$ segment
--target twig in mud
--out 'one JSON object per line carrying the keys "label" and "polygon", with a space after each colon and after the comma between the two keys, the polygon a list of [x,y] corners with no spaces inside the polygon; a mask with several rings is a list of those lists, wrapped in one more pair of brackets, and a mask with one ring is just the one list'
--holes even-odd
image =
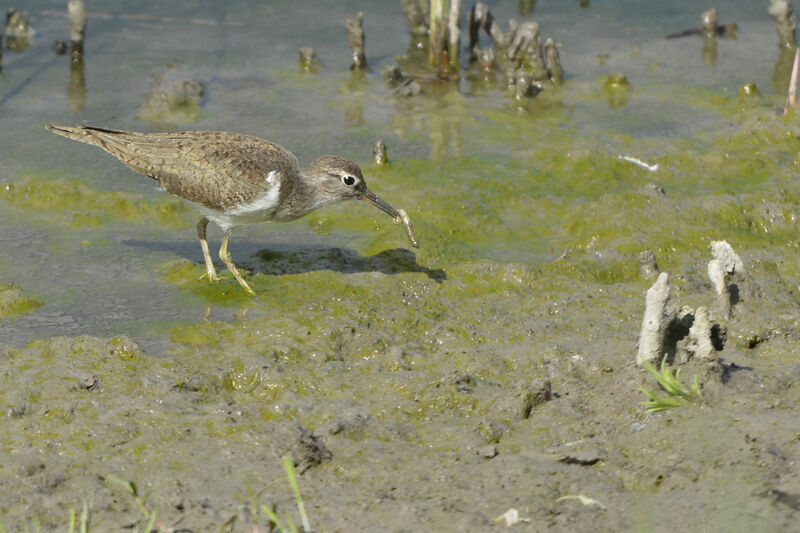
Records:
{"label": "twig in mud", "polygon": [[572,252],[573,252],[574,248],[570,248],[566,250],[553,261],[553,262],[557,262],[562,260],[569,256]]}
{"label": "twig in mud", "polygon": [[567,495],[557,498],[555,502],[559,502],[567,500],[577,500],[585,506],[596,506],[605,511],[606,507],[595,499],[581,494],[577,495]]}
{"label": "twig in mud", "polygon": [[527,523],[531,521],[530,518],[520,517],[519,512],[516,508],[509,508],[506,512],[493,520],[496,522],[505,522],[506,527],[510,527],[519,523]]}
{"label": "twig in mud", "polygon": [[651,165],[637,158],[631,156],[623,155],[619,155],[618,158],[625,161],[632,163],[645,169],[652,172],[658,170],[660,164]]}

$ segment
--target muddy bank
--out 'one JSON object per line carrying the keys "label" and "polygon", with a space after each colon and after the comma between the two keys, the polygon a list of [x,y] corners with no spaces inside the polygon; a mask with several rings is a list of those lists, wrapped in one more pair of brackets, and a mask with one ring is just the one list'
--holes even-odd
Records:
{"label": "muddy bank", "polygon": [[[483,261],[456,262],[439,271],[417,272],[395,259],[384,259],[398,272],[335,272],[353,260],[337,252],[309,252],[315,263],[335,269],[297,268],[298,256],[272,259],[282,273],[230,322],[199,322],[172,329],[173,351],[146,355],[131,338],[58,338],[3,352],[4,467],[0,483],[14,488],[2,502],[6,526],[36,517],[47,531],[63,525],[69,510],[91,500],[95,529],[115,529],[143,518],[133,499],[103,479],[110,474],[135,482],[148,509],[157,510],[160,522],[201,532],[219,526],[256,502],[276,506],[280,513],[294,513],[293,499],[281,471],[280,457],[289,451],[297,461],[304,502],[314,525],[323,529],[474,530],[496,527],[494,519],[512,507],[532,521],[518,526],[534,530],[652,530],[669,518],[673,528],[712,523],[729,530],[787,529],[793,522],[800,488],[791,473],[797,434],[797,303],[781,274],[781,259],[772,250],[742,254],[763,290],[763,299],[739,301],[727,328],[722,374],[710,376],[701,362],[682,365],[683,380],[702,376],[703,401],[657,414],[647,414],[639,387],[656,388],[653,380],[633,363],[646,279],[610,279],[600,260],[578,251],[547,268]],[[697,302],[714,298],[701,269],[707,250],[673,256],[677,301]],[[605,508],[559,497],[579,495],[596,499]]]}

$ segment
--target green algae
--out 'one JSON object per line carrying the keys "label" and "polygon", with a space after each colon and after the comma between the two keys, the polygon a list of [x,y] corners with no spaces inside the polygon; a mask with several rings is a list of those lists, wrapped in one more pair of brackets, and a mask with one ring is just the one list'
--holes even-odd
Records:
{"label": "green algae", "polygon": [[738,95],[739,99],[752,99],[761,97],[760,93],[755,83],[746,83],[740,87],[738,91]]}
{"label": "green algae", "polygon": [[0,320],[6,318],[24,314],[32,311],[40,307],[45,304],[40,299],[26,295],[22,290],[15,286],[10,284],[6,284],[0,287]]}
{"label": "green algae", "polygon": [[179,228],[186,227],[189,223],[188,211],[180,200],[171,198],[158,202],[152,202],[132,193],[99,191],[78,180],[49,180],[33,176],[28,176],[7,184],[2,194],[7,202],[14,207],[35,211],[43,218],[51,218],[77,226],[96,226],[115,222],[136,223],[151,223],[155,221],[170,227]]}
{"label": "green algae", "polygon": [[250,300],[250,296],[245,293],[233,276],[225,268],[219,272],[221,280],[211,284],[205,276],[205,266],[184,259],[167,262],[156,270],[166,280],[212,303],[221,303],[233,306],[240,305]]}
{"label": "green algae", "polygon": [[632,88],[626,76],[620,73],[613,73],[601,79],[603,91],[611,107],[615,108],[625,106],[629,98],[629,94]]}

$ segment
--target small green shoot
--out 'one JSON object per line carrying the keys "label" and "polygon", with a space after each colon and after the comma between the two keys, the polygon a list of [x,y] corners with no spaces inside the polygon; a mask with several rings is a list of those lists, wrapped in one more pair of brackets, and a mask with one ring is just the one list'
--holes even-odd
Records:
{"label": "small green shoot", "polygon": [[[41,533],[41,526],[37,517],[33,517],[35,518],[31,519],[33,529],[32,531],[36,533]],[[27,533],[29,532],[27,525],[26,524],[24,531]]]}
{"label": "small green shoot", "polygon": [[118,476],[109,473],[104,479],[108,485],[115,485],[123,489],[132,496],[137,506],[147,521],[142,533],[150,533],[154,527],[159,531],[167,530],[164,526],[156,521],[156,514],[155,510],[151,511],[148,510],[134,483]]}
{"label": "small green shoot", "polygon": [[88,533],[89,531],[90,516],[89,507],[86,501],[84,501],[82,511],[79,518],[74,508],[70,509],[68,533],[76,533],[76,524],[79,528],[78,533]]}
{"label": "small green shoot", "polygon": [[649,412],[656,412],[683,405],[692,400],[696,400],[702,398],[699,382],[697,376],[694,376],[694,381],[691,387],[687,390],[679,379],[680,369],[676,369],[674,375],[666,365],[666,355],[661,362],[660,370],[656,370],[649,362],[643,360],[643,364],[654,377],[660,386],[668,394],[665,396],[661,396],[652,391],[648,390],[643,387],[639,389],[651,399],[640,403],[646,405]]}
{"label": "small green shoot", "polygon": [[[298,484],[294,467],[293,459],[288,455],[283,458],[283,464],[287,479],[293,491],[302,523],[302,531],[307,532],[312,531],[303,503]],[[273,510],[265,505],[261,505],[261,510],[275,526],[277,530],[286,533],[297,533],[300,531],[289,516],[285,517],[288,524],[284,525]]]}
{"label": "small green shoot", "polygon": [[150,514],[150,515],[146,524],[143,530],[142,529],[143,533],[150,533],[153,529],[156,519],[156,512],[154,509]]}

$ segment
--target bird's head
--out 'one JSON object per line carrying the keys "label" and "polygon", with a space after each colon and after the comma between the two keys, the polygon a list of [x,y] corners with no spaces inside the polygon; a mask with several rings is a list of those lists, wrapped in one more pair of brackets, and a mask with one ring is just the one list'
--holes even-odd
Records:
{"label": "bird's head", "polygon": [[351,199],[361,199],[375,206],[394,218],[401,216],[396,210],[368,189],[360,168],[356,163],[348,159],[336,156],[328,155],[315,159],[306,170],[307,175],[311,176],[314,181],[314,185],[318,192],[328,197],[326,203],[331,203]]}

